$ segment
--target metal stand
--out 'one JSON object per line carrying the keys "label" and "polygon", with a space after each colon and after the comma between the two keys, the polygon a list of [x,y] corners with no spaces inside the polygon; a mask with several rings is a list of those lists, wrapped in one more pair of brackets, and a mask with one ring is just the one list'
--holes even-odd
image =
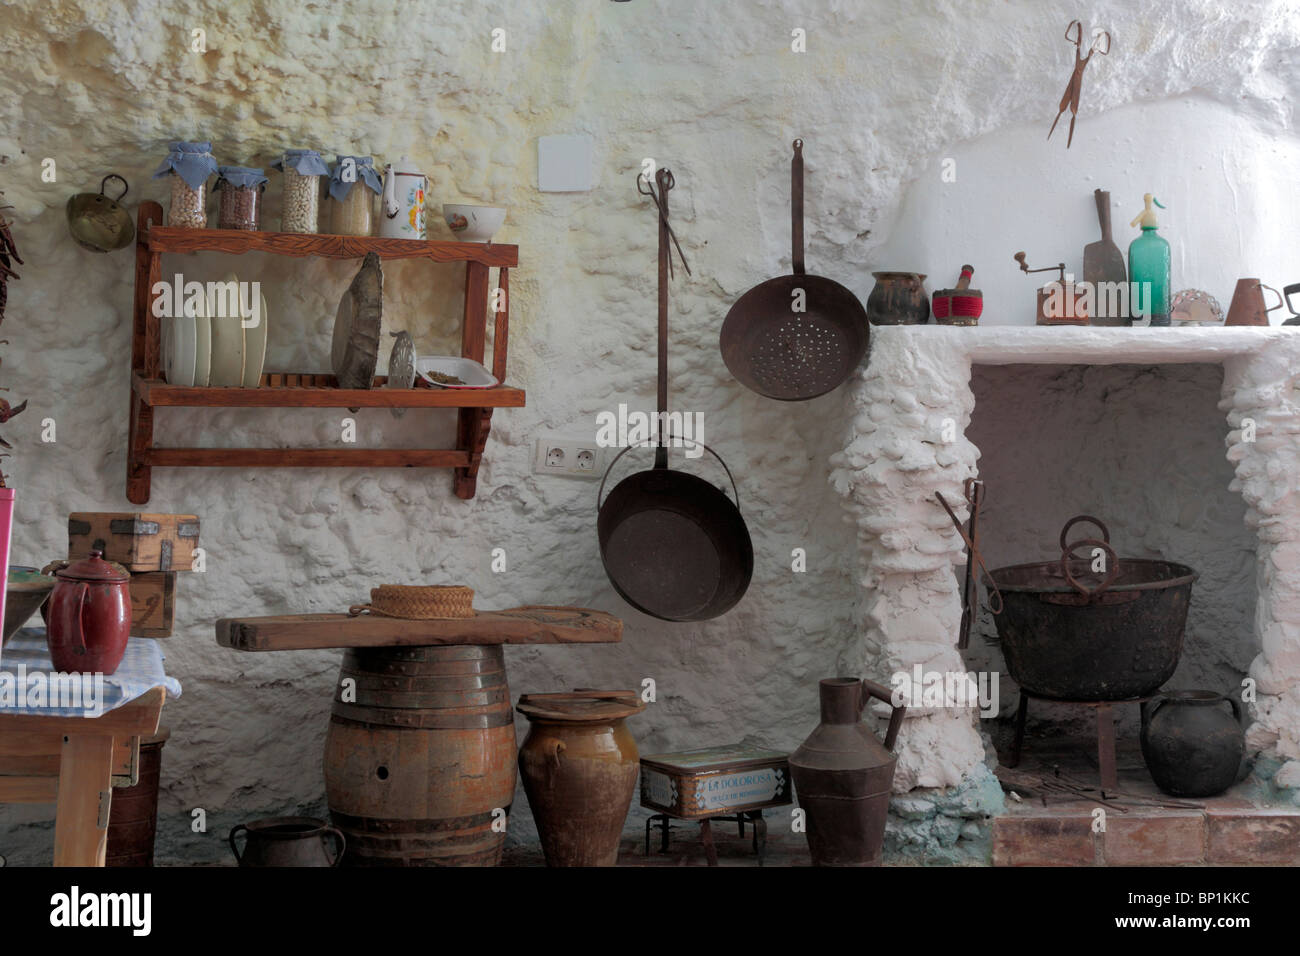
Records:
{"label": "metal stand", "polygon": [[[735,822],[738,826],[738,833],[742,839],[745,835],[745,825],[748,820],[752,825],[752,844],[760,866],[764,864],[766,846],[767,824],[760,809],[728,815],[699,818],[701,838],[708,866],[718,866],[718,858],[711,827],[712,821]],[[646,855],[650,855],[650,837],[652,828],[657,824],[661,829],[661,854],[668,851],[672,817],[668,814],[660,813],[647,818],[645,843]]]}
{"label": "metal stand", "polygon": [[1112,704],[1123,703],[1142,703],[1150,697],[1141,697],[1115,701],[1078,701],[1041,697],[1021,688],[1015,730],[1015,736],[1008,768],[1014,768],[1019,765],[1023,747],[1029,702],[1031,698],[1050,701],[1050,703],[1092,707],[1096,712],[1097,746],[1100,782],[1103,789],[1118,789],[1115,747],[1116,741]]}

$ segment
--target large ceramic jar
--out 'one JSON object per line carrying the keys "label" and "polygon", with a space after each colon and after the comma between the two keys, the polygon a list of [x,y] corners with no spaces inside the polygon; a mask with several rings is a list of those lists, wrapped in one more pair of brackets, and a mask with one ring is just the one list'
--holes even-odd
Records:
{"label": "large ceramic jar", "polygon": [[55,573],[56,580],[48,606],[48,640],[53,665],[56,671],[113,674],[124,656],[132,619],[128,572],[120,566],[103,560],[101,551],[94,550],[86,560],[73,563]]}
{"label": "large ceramic jar", "polygon": [[1158,694],[1142,704],[1141,750],[1151,776],[1162,791],[1177,797],[1209,797],[1223,792],[1235,782],[1245,750],[1241,706],[1234,698],[1207,690],[1181,690]]}
{"label": "large ceramic jar", "polygon": [[530,729],[518,756],[519,769],[549,867],[616,865],[620,838],[634,791],[639,768],[639,753],[624,720],[644,709],[634,690],[522,695],[517,710],[529,718]]}

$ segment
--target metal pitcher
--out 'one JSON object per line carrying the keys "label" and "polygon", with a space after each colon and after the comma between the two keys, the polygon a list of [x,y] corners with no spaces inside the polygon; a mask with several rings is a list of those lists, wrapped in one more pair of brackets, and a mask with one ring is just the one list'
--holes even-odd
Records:
{"label": "metal pitcher", "polygon": [[397,164],[386,164],[382,197],[382,210],[379,233],[381,237],[416,239],[426,239],[425,210],[424,205],[427,177],[404,157]]}
{"label": "metal pitcher", "polygon": [[[1264,284],[1257,278],[1244,278],[1237,281],[1224,326],[1270,326],[1268,313],[1283,307],[1283,295],[1274,288]],[[1266,289],[1278,296],[1277,305],[1266,306],[1263,291]]]}
{"label": "metal pitcher", "polygon": [[[833,678],[820,681],[821,723],[789,759],[799,806],[806,812],[806,834],[814,866],[877,866],[881,863],[884,833],[897,757],[892,752],[906,708],[893,705],[889,689],[873,682],[848,678]],[[891,717],[883,745],[861,721],[862,712],[871,696],[892,705]]]}
{"label": "metal pitcher", "polygon": [[[346,848],[346,839],[339,830],[316,818],[285,817],[263,819],[235,826],[229,834],[228,842],[240,867],[333,867],[338,865]],[[245,831],[246,839],[242,854],[235,841],[239,831]],[[336,846],[332,854],[327,846],[328,837],[334,837]]]}

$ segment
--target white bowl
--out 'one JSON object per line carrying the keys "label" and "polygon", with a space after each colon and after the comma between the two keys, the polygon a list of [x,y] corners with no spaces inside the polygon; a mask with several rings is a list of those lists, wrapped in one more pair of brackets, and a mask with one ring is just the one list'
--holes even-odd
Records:
{"label": "white bowl", "polygon": [[444,218],[448,226],[458,240],[473,242],[488,242],[503,223],[506,215],[506,208],[463,204],[443,204]]}

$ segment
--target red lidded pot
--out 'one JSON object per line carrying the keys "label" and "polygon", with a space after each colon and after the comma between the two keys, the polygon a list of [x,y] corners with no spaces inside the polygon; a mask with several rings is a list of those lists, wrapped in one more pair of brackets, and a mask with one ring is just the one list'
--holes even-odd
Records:
{"label": "red lidded pot", "polygon": [[120,566],[103,560],[102,551],[93,550],[87,559],[72,564],[56,572],[56,582],[48,604],[48,639],[53,665],[57,671],[112,674],[120,664],[126,649],[132,618],[128,572]]}

